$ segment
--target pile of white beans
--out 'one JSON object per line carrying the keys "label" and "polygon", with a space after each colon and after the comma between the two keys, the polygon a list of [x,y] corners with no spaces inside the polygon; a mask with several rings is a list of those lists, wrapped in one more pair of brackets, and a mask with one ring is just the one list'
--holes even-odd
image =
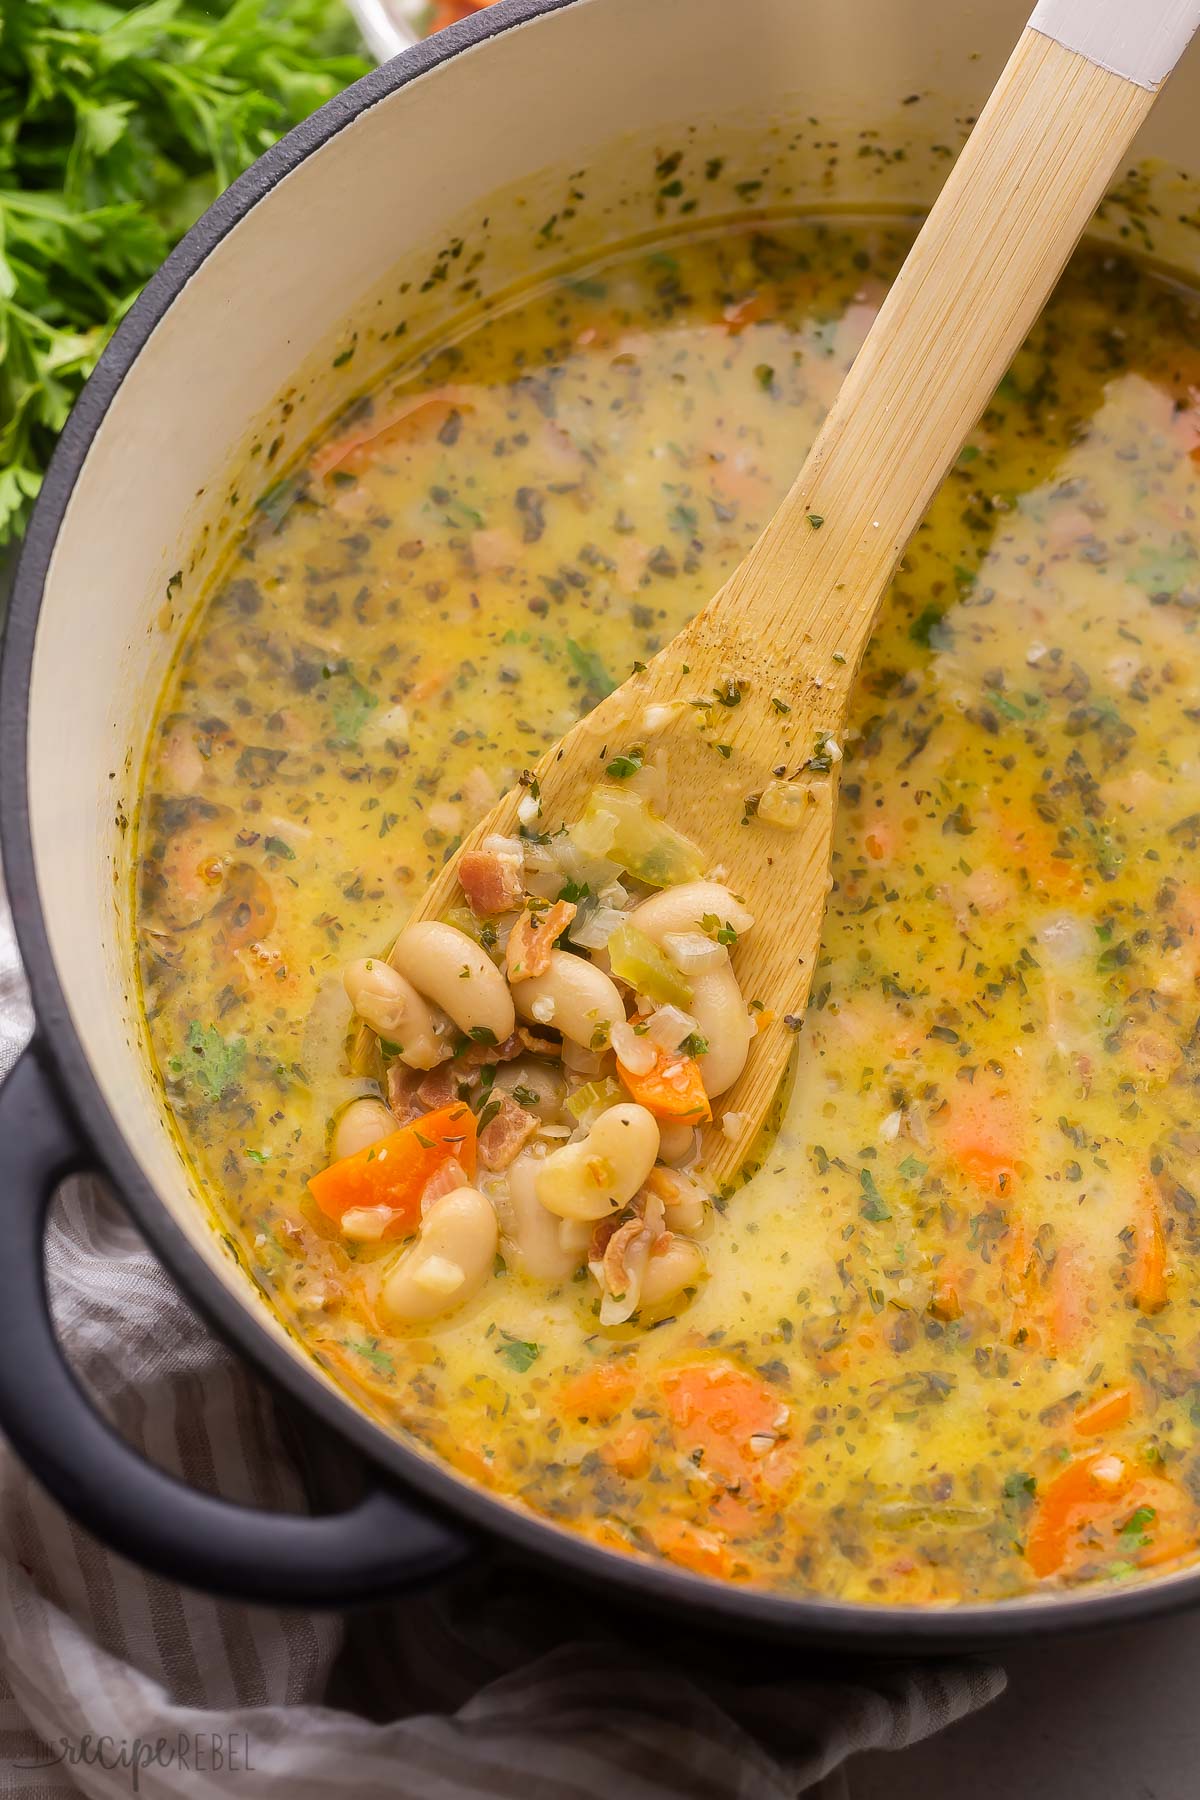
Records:
{"label": "pile of white beans", "polygon": [[[694,1125],[657,1117],[648,1107],[623,1097],[613,1080],[617,1061],[643,1074],[655,1064],[646,1029],[665,1047],[695,1033],[708,1046],[695,1058],[710,1102],[728,1090],[741,1074],[755,1030],[725,944],[706,934],[701,921],[719,918],[735,941],[754,924],[744,905],[720,882],[701,879],[629,899],[621,915],[666,955],[685,961],[692,994],[687,1010],[660,1006],[613,978],[603,947],[586,955],[553,947],[544,970],[516,980],[503,969],[504,945],[523,909],[515,908],[478,935],[449,922],[415,922],[401,933],[386,959],[357,960],[344,971],[345,987],[357,1017],[408,1070],[431,1072],[470,1044],[504,1046],[508,1059],[495,1064],[491,1095],[516,1095],[532,1120],[531,1135],[508,1165],[428,1198],[416,1237],[384,1268],[376,1297],[395,1329],[417,1328],[461,1310],[489,1282],[499,1250],[506,1264],[537,1283],[562,1285],[587,1266],[600,1291],[600,1322],[611,1326],[660,1311],[702,1280],[709,1196],[693,1174],[700,1138]],[[335,1160],[364,1149],[397,1129],[397,1118],[383,1099],[354,1100],[335,1122],[332,1149]],[[597,1102],[572,1112],[566,1104],[588,1082]],[[514,1034],[524,1024],[524,1049],[512,1056]]]}

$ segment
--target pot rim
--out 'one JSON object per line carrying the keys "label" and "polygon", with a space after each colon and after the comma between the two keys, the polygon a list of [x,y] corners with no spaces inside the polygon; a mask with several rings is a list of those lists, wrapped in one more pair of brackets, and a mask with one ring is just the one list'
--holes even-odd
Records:
{"label": "pot rim", "polygon": [[33,850],[28,782],[29,691],[38,619],[49,567],[72,493],[111,403],[149,338],[187,284],[225,237],[287,176],[366,111],[467,50],[589,0],[504,0],[408,49],[334,98],[276,143],[215,201],[156,272],[107,345],[60,435],[26,534],[5,622],[0,680],[0,850],[18,945],[35,1004],[36,1026],[70,1108],[137,1226],[204,1319],[261,1374],[363,1455],[373,1468],[439,1509],[527,1554],[550,1559],[561,1573],[610,1587],[664,1609],[706,1614],[714,1625],[842,1647],[938,1652],[995,1645],[1029,1633],[1079,1631],[1161,1615],[1200,1599],[1200,1568],[1133,1585],[944,1607],[892,1606],[804,1597],[712,1579],[599,1546],[578,1533],[485,1490],[388,1431],[308,1369],[257,1319],[251,1305],[224,1285],[170,1215],[104,1101],[67,1008],[42,915]]}

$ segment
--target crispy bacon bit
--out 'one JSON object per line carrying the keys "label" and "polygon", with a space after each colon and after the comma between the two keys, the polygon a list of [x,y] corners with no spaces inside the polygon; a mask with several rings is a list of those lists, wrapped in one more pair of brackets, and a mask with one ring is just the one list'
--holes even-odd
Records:
{"label": "crispy bacon bit", "polygon": [[515,1031],[499,1045],[472,1044],[454,1060],[459,1068],[473,1069],[486,1065],[510,1061],[522,1054],[525,1047],[520,1034]]}
{"label": "crispy bacon bit", "polygon": [[415,1090],[423,1110],[434,1111],[465,1097],[460,1089],[469,1087],[473,1075],[453,1063],[443,1063],[423,1076]]}
{"label": "crispy bacon bit", "polygon": [[517,853],[481,850],[464,853],[459,860],[458,873],[460,884],[476,917],[490,917],[509,911],[521,905],[523,898],[523,860]]}
{"label": "crispy bacon bit", "polygon": [[461,1187],[470,1185],[468,1176],[456,1158],[451,1157],[441,1166],[425,1185],[421,1195],[420,1206],[422,1217],[437,1200]]}
{"label": "crispy bacon bit", "polygon": [[507,1093],[499,1096],[499,1109],[479,1134],[478,1141],[479,1160],[487,1170],[499,1171],[508,1167],[537,1130],[538,1119],[519,1105]]}
{"label": "crispy bacon bit", "polygon": [[522,1048],[530,1054],[548,1059],[560,1058],[562,1053],[562,1044],[560,1040],[541,1037],[523,1025],[518,1025],[516,1034]]}
{"label": "crispy bacon bit", "polygon": [[506,948],[507,977],[510,984],[541,975],[550,967],[551,952],[555,943],[574,919],[578,908],[574,903],[558,900],[546,909],[527,907],[510,934]]}
{"label": "crispy bacon bit", "polygon": [[420,1072],[411,1069],[397,1058],[387,1065],[387,1103],[395,1116],[397,1127],[406,1126],[429,1109],[424,1106],[418,1096],[417,1089],[423,1079]]}

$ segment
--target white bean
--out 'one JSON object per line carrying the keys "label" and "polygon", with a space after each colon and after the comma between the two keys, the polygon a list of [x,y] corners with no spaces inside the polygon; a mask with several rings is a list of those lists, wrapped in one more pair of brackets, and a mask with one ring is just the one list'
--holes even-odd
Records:
{"label": "white bean", "polygon": [[585,1260],[587,1246],[563,1245],[563,1221],[544,1206],[537,1196],[536,1181],[544,1159],[527,1152],[519,1156],[507,1171],[507,1195],[497,1193],[496,1204],[501,1224],[501,1241],[506,1260],[520,1271],[536,1280],[554,1284],[568,1281]]}
{"label": "white bean", "polygon": [[662,1202],[665,1210],[665,1222],[671,1231],[695,1235],[701,1231],[707,1220],[709,1195],[699,1182],[683,1172],[659,1167],[652,1171],[647,1182],[647,1190]]}
{"label": "white bean", "polygon": [[648,1109],[632,1103],[621,1103],[602,1112],[585,1136],[546,1157],[536,1173],[535,1190],[540,1203],[561,1218],[582,1220],[603,1218],[625,1206],[640,1189],[655,1164],[660,1138],[657,1122]]}
{"label": "white bean", "polygon": [[755,918],[724,884],[702,880],[666,888],[643,901],[629,912],[629,920],[660,946],[665,935],[699,931],[701,918],[714,914],[723,925],[729,923],[737,933],[749,932]]}
{"label": "white bean", "polygon": [[696,1130],[694,1126],[678,1121],[664,1120],[659,1123],[661,1140],[659,1156],[661,1161],[671,1167],[675,1167],[691,1158],[697,1147]]}
{"label": "white bean", "polygon": [[550,966],[543,974],[523,980],[516,989],[515,1002],[521,1017],[539,1024],[550,1025],[586,1052],[605,1048],[612,1025],[625,1020],[625,1007],[614,981],[593,964],[567,952],[555,950],[550,953]]}
{"label": "white bean", "polygon": [[500,1065],[495,1076],[495,1089],[515,1095],[516,1088],[521,1090],[518,1103],[546,1123],[554,1123],[561,1119],[567,1083],[559,1067],[533,1058],[519,1058]]}
{"label": "white bean", "polygon": [[498,1241],[498,1224],[491,1203],[475,1188],[461,1187],[437,1199],[422,1221],[416,1243],[404,1252],[385,1279],[380,1298],[391,1323],[401,1326],[421,1324],[463,1305],[480,1290],[492,1269]]}
{"label": "white bean", "polygon": [[499,1044],[512,1034],[515,1024],[514,1006],[503,976],[479,944],[455,927],[438,921],[423,921],[408,926],[396,941],[388,960],[419,992],[435,1002],[464,1033],[490,1032]]}
{"label": "white bean", "polygon": [[371,958],[351,963],[342,974],[345,990],[357,1014],[367,1026],[381,1037],[397,1045],[401,1057],[409,1066],[424,1070],[432,1069],[449,1053],[438,1037],[432,1013],[413,985],[385,959]]}
{"label": "white bean", "polygon": [[698,1246],[685,1237],[673,1236],[666,1249],[660,1253],[651,1255],[643,1272],[639,1302],[639,1310],[654,1308],[674,1298],[685,1288],[696,1284],[703,1276],[705,1265],[703,1253]]}
{"label": "white bean", "polygon": [[730,1088],[744,1069],[755,1028],[746,1007],[737,978],[729,964],[696,974],[692,979],[693,996],[688,1008],[696,1021],[698,1031],[711,1048],[697,1060],[705,1090],[711,1100]]}
{"label": "white bean", "polygon": [[412,984],[385,959],[371,958],[350,963],[342,975],[345,989],[358,1017],[380,1037],[396,1044],[403,1060],[410,1066],[424,1070],[430,1069],[445,1058],[449,1051],[438,1038],[432,1013]]}
{"label": "white bean", "polygon": [[371,1098],[360,1098],[349,1103],[337,1117],[332,1138],[332,1157],[335,1161],[354,1154],[390,1135],[397,1129],[396,1117],[382,1101]]}

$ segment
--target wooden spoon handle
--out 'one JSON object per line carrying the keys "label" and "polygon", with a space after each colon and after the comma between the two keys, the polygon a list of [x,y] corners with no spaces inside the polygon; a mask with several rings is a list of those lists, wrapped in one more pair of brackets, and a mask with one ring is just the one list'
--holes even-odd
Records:
{"label": "wooden spoon handle", "polygon": [[[731,640],[769,642],[802,667],[828,669],[846,697],[894,566],[942,478],[1036,318],[1157,92],[1115,73],[1043,33],[1035,16],[1025,29],[861,350],[793,487],[745,560],[713,602],[708,628]],[[1139,0],[1125,9],[1143,28],[1156,7]],[[1157,0],[1158,10],[1180,12],[1179,0]],[[1091,9],[1108,11],[1107,0],[1086,0]],[[1197,0],[1184,0],[1195,24]],[[844,595],[844,605],[829,606],[833,593]]]}

